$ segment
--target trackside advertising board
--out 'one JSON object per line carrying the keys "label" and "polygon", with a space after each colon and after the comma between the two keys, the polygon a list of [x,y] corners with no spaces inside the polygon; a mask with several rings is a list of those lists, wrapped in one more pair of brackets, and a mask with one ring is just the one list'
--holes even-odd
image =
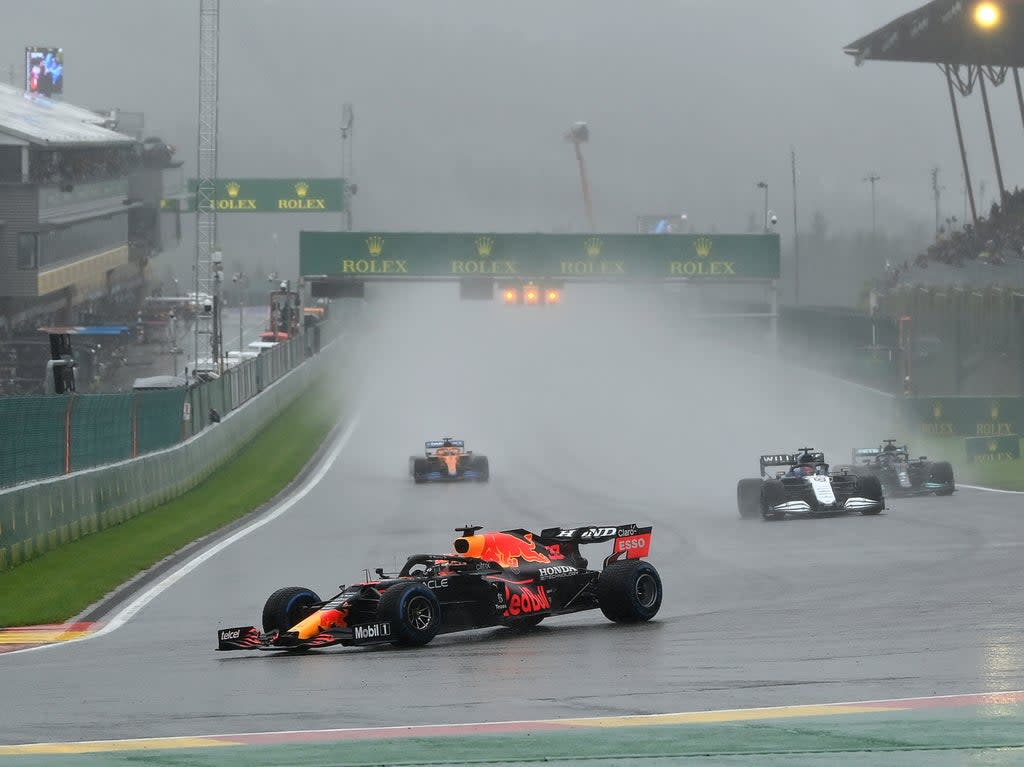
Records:
{"label": "trackside advertising board", "polygon": [[304,231],[300,233],[300,271],[306,277],[374,279],[487,277],[516,279],[529,278],[609,280],[701,280],[730,281],[778,279],[780,272],[780,246],[777,234],[739,235],[551,234],[343,232]]}

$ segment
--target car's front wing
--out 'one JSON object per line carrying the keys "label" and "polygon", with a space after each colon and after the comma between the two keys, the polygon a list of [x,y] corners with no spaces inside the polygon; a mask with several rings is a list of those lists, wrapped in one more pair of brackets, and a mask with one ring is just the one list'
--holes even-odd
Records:
{"label": "car's front wing", "polygon": [[831,514],[850,512],[859,512],[867,510],[884,509],[884,502],[859,496],[852,496],[845,499],[837,499],[834,504],[823,504],[817,503],[813,505],[804,500],[797,500],[787,501],[770,507],[772,512],[798,515]]}
{"label": "car's front wing", "polygon": [[289,651],[323,648],[335,645],[365,645],[392,642],[392,628],[390,622],[379,622],[348,627],[327,629],[308,639],[302,641],[292,632],[263,632],[253,626],[234,627],[218,630],[218,650],[225,651],[244,650]]}

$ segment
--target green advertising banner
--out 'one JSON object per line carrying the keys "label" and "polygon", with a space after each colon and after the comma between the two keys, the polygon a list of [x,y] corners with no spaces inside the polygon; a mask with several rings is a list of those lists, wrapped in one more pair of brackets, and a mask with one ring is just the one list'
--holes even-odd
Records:
{"label": "green advertising banner", "polygon": [[910,398],[908,404],[914,420],[920,424],[921,433],[933,436],[997,437],[1019,433],[1024,423],[1024,397],[994,397],[952,396]]}
{"label": "green advertising banner", "polygon": [[[213,196],[213,207],[218,212],[280,213],[285,212],[342,212],[344,208],[344,180],[339,178],[307,178],[282,179],[260,178],[225,178],[216,180]],[[160,210],[178,210],[182,212],[192,212],[196,211],[198,183],[197,179],[189,179],[188,196],[183,199],[167,198],[161,201]]]}
{"label": "green advertising banner", "polygon": [[1020,435],[1013,434],[999,437],[969,437],[965,439],[965,443],[967,460],[972,463],[991,463],[1013,461],[1020,460]]}
{"label": "green advertising banner", "polygon": [[665,280],[702,279],[727,281],[778,279],[780,272],[780,237],[774,234],[744,235],[548,234],[458,233],[390,233],[301,231],[300,236],[300,272],[307,278],[353,277],[362,279],[494,277],[517,279],[550,279]]}

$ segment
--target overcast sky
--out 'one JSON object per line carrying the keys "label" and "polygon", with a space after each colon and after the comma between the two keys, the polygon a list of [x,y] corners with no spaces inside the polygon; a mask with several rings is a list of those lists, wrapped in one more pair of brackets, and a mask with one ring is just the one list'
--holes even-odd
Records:
{"label": "overcast sky", "polygon": [[[338,174],[341,103],[353,102],[357,229],[562,231],[584,227],[575,159],[562,133],[576,119],[590,122],[591,142],[585,147],[599,230],[631,230],[640,212],[685,211],[698,230],[741,231],[763,200],[754,182],[765,179],[784,234],[791,229],[790,146],[798,153],[801,222],[821,208],[836,229],[870,228],[870,189],[863,177],[878,172],[879,221],[893,230],[934,218],[929,169],[942,167],[943,214],[963,213],[963,189],[945,82],[935,66],[870,62],[858,69],[842,46],[922,3],[915,0],[632,0],[366,0],[221,0],[220,165],[222,176],[313,176]],[[0,63],[21,78],[25,44],[64,47],[67,102],[145,112],[147,131],[178,145],[192,175],[197,130],[198,0],[48,0],[46,4],[4,3]],[[993,91],[1006,183],[1020,183],[1024,141],[1011,85]],[[996,182],[977,95],[964,106],[976,187],[984,180],[990,202]],[[307,214],[303,226],[318,228]]]}

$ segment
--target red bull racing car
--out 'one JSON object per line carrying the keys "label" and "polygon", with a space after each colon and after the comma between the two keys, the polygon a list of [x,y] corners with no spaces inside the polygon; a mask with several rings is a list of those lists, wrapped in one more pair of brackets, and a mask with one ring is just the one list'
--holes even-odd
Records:
{"label": "red bull racing car", "polygon": [[433,440],[425,442],[425,456],[411,456],[409,460],[410,473],[417,484],[434,481],[451,481],[472,480],[486,483],[489,479],[489,462],[487,457],[465,449],[465,441],[449,437],[445,437],[439,440]]}
{"label": "red bull racing car", "polygon": [[[425,645],[439,634],[496,626],[521,630],[534,627],[547,617],[599,608],[609,620],[625,624],[651,620],[658,612],[662,601],[662,583],[656,568],[643,558],[650,552],[652,528],[627,525],[544,529],[539,535],[520,529],[483,533],[478,525],[460,528],[451,553],[411,555],[398,573],[388,574],[378,567],[377,579],[340,587],[340,592],[326,600],[307,587],[289,586],[277,590],[267,599],[262,614],[262,627],[246,626],[223,628],[217,632],[218,650],[301,651],[338,645],[390,644],[412,646]],[[590,569],[580,550],[580,545],[613,541],[612,553],[604,559],[600,570]]]}

